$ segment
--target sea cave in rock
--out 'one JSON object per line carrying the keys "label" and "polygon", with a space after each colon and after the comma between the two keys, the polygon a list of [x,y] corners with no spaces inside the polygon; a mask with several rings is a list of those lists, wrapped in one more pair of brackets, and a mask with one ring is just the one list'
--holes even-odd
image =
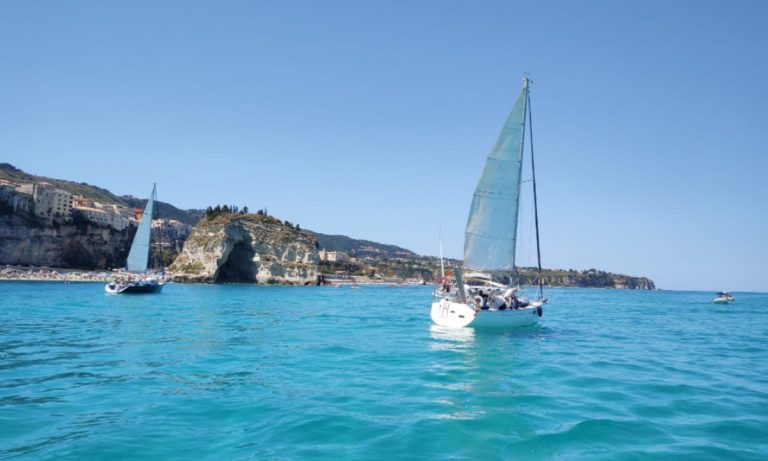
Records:
{"label": "sea cave in rock", "polygon": [[255,251],[250,241],[240,241],[235,244],[226,261],[219,269],[214,283],[256,283],[257,266],[253,260],[255,255]]}

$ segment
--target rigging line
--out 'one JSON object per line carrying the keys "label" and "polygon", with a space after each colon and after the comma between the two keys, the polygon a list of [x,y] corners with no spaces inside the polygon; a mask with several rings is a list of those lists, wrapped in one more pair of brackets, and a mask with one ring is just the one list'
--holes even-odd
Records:
{"label": "rigging line", "polygon": [[[527,198],[528,190],[526,189],[521,189],[521,201],[527,209],[523,210],[521,205],[521,212],[519,216],[520,221],[518,235],[520,244],[521,264],[527,267],[531,266],[532,262],[531,254],[533,247],[532,243],[534,232],[533,233],[534,223],[532,218],[533,214],[533,200],[529,202]],[[530,180],[526,180],[525,182],[530,182]]]}
{"label": "rigging line", "polygon": [[[527,233],[528,241],[526,244],[526,249],[528,253],[526,255],[526,262],[528,266],[531,262],[532,258],[531,257],[531,251],[533,251],[533,245],[531,242],[533,239],[533,222],[532,218],[528,224],[528,228]],[[529,215],[526,213],[527,216],[533,215],[533,202],[530,205],[530,209],[531,214]]]}
{"label": "rigging line", "polygon": [[[161,273],[161,282],[165,275],[165,269],[163,249],[162,232],[162,221],[158,229],[158,240],[160,257]],[[156,182],[153,186],[152,201],[153,199],[153,214],[159,218],[159,208],[157,201],[156,186]],[[158,207],[157,211],[154,206]],[[150,221],[152,221],[151,216]]]}
{"label": "rigging line", "polygon": [[532,112],[530,102],[530,94],[528,90],[526,93],[526,106],[528,110],[529,126],[529,133],[531,157],[531,164],[533,188],[534,210],[536,229],[536,235],[537,257],[539,277],[539,293],[541,298],[543,299],[543,282],[542,277],[540,245],[537,198],[537,191],[535,177],[535,169],[532,124]]}

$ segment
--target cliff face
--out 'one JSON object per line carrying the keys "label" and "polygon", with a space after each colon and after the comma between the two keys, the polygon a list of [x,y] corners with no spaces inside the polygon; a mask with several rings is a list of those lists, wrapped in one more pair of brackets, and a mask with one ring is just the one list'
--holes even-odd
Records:
{"label": "cliff face", "polygon": [[215,283],[310,284],[318,283],[318,268],[319,258],[313,237],[270,216],[256,215],[226,214],[210,220],[204,219],[197,224],[186,241],[183,250],[169,269],[172,279],[176,281]]}
{"label": "cliff face", "polygon": [[48,223],[23,214],[0,216],[0,264],[25,265],[88,269],[107,269],[124,266],[135,228],[130,228],[120,231],[98,225],[85,221],[76,221],[72,223]]}

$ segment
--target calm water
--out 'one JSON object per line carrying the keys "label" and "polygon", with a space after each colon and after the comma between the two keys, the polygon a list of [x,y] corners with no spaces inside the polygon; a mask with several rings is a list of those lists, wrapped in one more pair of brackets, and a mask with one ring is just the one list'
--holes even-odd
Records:
{"label": "calm water", "polygon": [[768,459],[768,295],[737,293],[734,305],[712,306],[713,293],[552,290],[540,326],[504,334],[441,330],[428,323],[429,288],[331,288],[169,285],[157,296],[107,296],[100,284],[0,283],[0,459],[243,459],[308,460],[465,459]]}

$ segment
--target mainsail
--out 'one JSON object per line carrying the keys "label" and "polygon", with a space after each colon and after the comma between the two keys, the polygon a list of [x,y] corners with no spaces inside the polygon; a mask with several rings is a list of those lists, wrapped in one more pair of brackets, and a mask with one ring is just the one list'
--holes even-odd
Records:
{"label": "mainsail", "polygon": [[487,157],[483,173],[475,190],[465,233],[464,258],[464,269],[499,272],[513,272],[514,268],[524,139],[527,106],[528,80],[526,79],[522,90],[507,120],[495,145]]}
{"label": "mainsail", "polygon": [[128,256],[126,268],[127,272],[142,273],[147,272],[150,250],[151,226],[154,204],[156,193],[156,186],[153,186],[152,194],[150,196],[145,207],[140,224],[134,237],[132,245]]}

